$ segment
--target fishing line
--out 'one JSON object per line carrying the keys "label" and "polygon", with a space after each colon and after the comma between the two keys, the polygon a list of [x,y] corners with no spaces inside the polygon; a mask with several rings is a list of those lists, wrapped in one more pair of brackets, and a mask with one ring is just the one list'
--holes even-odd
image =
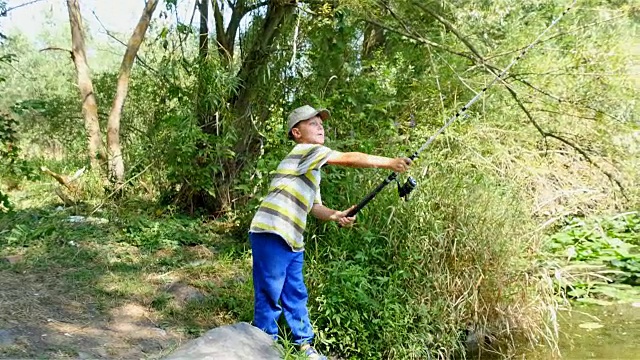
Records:
{"label": "fishing line", "polygon": [[[544,31],[539,34],[535,40],[522,50],[502,72],[493,78],[494,79],[478,93],[439,129],[416,151],[408,158],[415,160],[435,139],[438,136],[466,111],[471,106],[485,94],[489,88],[502,78],[508,71],[512,67],[534,46],[539,42],[541,38],[563,18],[570,10],[576,4],[577,0],[574,0]],[[351,210],[347,214],[347,216],[354,216],[365,206],[385,187],[390,183],[397,179],[398,174],[394,171],[388,177],[366,196]],[[406,200],[409,194],[417,185],[416,180],[409,176],[406,182],[403,186],[398,181],[398,195]]]}

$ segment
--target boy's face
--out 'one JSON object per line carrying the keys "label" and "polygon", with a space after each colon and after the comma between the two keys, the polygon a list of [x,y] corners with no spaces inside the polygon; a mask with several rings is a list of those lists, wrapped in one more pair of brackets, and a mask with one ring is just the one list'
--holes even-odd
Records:
{"label": "boy's face", "polygon": [[294,128],[291,131],[294,138],[297,143],[316,144],[323,145],[325,140],[324,137],[324,132],[323,121],[319,116],[315,116],[315,117],[302,121]]}

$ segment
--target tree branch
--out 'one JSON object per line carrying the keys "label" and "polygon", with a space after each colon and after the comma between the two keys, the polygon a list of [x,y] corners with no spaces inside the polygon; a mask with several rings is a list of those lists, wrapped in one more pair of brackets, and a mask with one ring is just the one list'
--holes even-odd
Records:
{"label": "tree branch", "polygon": [[69,53],[72,59],[73,59],[73,53],[71,50],[58,47],[48,47],[40,50],[39,50],[40,52],[49,51],[61,51]]}
{"label": "tree branch", "polygon": [[383,1],[379,1],[382,7],[384,7],[389,13],[404,29],[406,33],[413,33],[413,32],[403,20],[396,14],[388,3],[389,2]]}
{"label": "tree branch", "polygon": [[199,37],[199,58],[204,61],[207,57],[209,52],[209,32],[208,23],[209,15],[208,7],[209,3],[208,0],[200,0],[199,3],[200,20]]}
{"label": "tree branch", "polygon": [[[127,48],[127,44],[125,43],[110,32],[96,15],[95,11],[91,11],[96,19],[102,27],[105,32],[108,36]],[[136,59],[143,67],[152,72],[155,74],[158,74],[158,71],[150,66],[141,58],[136,53]]]}
{"label": "tree branch", "polygon": [[465,58],[471,60],[474,64],[477,62],[475,58],[467,54],[456,51],[446,46],[434,42],[426,39],[420,36],[420,35],[408,33],[401,30],[395,29],[380,22],[372,19],[360,19],[368,23],[378,26],[383,29],[390,31],[399,35],[406,38],[411,39],[418,42],[423,44],[432,46],[445,51]]}
{"label": "tree branch", "polygon": [[372,20],[366,19],[366,21],[390,31],[431,46],[444,50],[448,52],[471,60],[473,64],[480,65],[492,69],[494,74],[497,69],[496,67],[490,64],[486,64],[483,56],[473,45],[470,41],[459,32],[450,22],[429,9],[417,0],[413,0],[415,5],[444,25],[447,30],[453,33],[457,38],[463,42],[466,46],[475,56],[475,58],[467,54],[461,53],[445,46],[426,39],[409,28],[403,20],[386,4],[382,3],[382,4],[389,12],[394,19],[404,28],[405,32],[402,32],[383,25],[378,22]]}
{"label": "tree branch", "polygon": [[0,56],[0,63],[3,63],[10,67],[17,73],[26,79],[32,80],[34,79],[27,76],[12,64],[16,57],[15,54],[5,54],[7,55]]}
{"label": "tree branch", "polygon": [[570,141],[556,134],[544,130],[535,120],[530,112],[519,99],[515,91],[508,84],[503,82],[506,88],[509,92],[520,108],[526,115],[529,120],[542,136],[545,142],[545,150],[548,150],[548,145],[547,138],[553,138],[571,147],[577,152],[588,162],[608,177],[609,181],[617,185],[625,199],[628,199],[625,189],[619,180],[616,179],[615,176],[606,170],[601,168],[587,153],[587,152],[577,145]]}
{"label": "tree branch", "polygon": [[7,16],[7,13],[10,11],[26,6],[42,1],[44,0],[34,0],[32,1],[15,6],[11,8],[8,8],[1,12],[0,15],[1,16]]}
{"label": "tree branch", "polygon": [[[212,3],[214,12],[214,16],[216,31],[216,37],[220,45],[224,46],[226,43],[226,33],[224,27],[224,19],[217,0],[212,0]],[[206,1],[202,0],[200,1]]]}
{"label": "tree branch", "polygon": [[574,114],[566,113],[549,109],[541,108],[535,108],[532,110],[542,112],[559,115],[563,115],[581,119],[592,120],[594,121],[597,120],[595,117],[591,117]]}
{"label": "tree branch", "polygon": [[[617,16],[607,19],[594,22],[577,27],[577,28],[566,31],[556,33],[556,34],[552,35],[545,39],[539,41],[538,44],[540,44],[548,41],[563,35],[574,33],[581,30],[607,22],[609,22],[627,16],[626,14],[622,14]],[[494,55],[487,57],[486,60],[490,60],[494,58],[503,56],[507,55],[521,51],[529,45],[526,45],[519,48],[512,50],[507,51]]]}
{"label": "tree branch", "polygon": [[245,14],[255,10],[261,7],[265,6],[269,4],[269,1],[262,1],[264,2],[257,3],[250,6],[244,8],[244,10]]}
{"label": "tree branch", "polygon": [[[447,30],[453,33],[461,41],[467,46],[472,53],[476,55],[481,62],[482,63],[477,65],[483,65],[489,68],[490,72],[497,76],[500,71],[498,68],[485,62],[485,58],[473,45],[469,40],[465,37],[447,20],[443,18],[418,1],[414,0],[415,5],[433,17],[439,22],[443,24]],[[534,86],[528,82],[515,76],[512,76],[515,80],[520,82],[536,91],[553,99],[561,103],[563,102],[572,104],[575,106],[582,106],[572,102],[551,94]],[[602,111],[589,106],[585,104],[584,108],[601,113],[619,122],[620,120]],[[586,119],[595,120],[595,118],[588,117],[584,117],[577,115],[570,115],[572,116]],[[549,38],[550,39],[559,35],[557,34]],[[540,110],[542,111],[551,112],[550,110]]]}
{"label": "tree branch", "polygon": [[[545,148],[548,148],[547,138],[553,138],[571,147],[592,165],[606,175],[611,182],[616,184],[625,198],[627,198],[624,187],[611,173],[603,169],[596,163],[592,159],[587,152],[577,145],[570,141],[556,134],[544,130],[535,120],[531,113],[519,99],[516,92],[504,80],[500,79],[520,108],[526,115],[529,120],[542,136],[545,142]],[[478,62],[492,73],[497,76],[499,69],[491,64],[486,63],[485,59],[469,40],[460,33],[450,22],[429,9],[417,0],[412,1],[419,8],[433,17],[439,22],[444,25],[446,29],[454,34],[477,58],[477,60],[467,55],[461,55],[477,64]],[[395,32],[426,44],[429,41],[419,36],[412,36],[408,27],[388,8],[393,17],[405,28],[406,33],[404,34],[392,29],[386,28],[388,30]],[[546,41],[563,34],[560,33],[546,39]],[[531,85],[527,84],[535,90],[539,90]],[[460,56],[460,53],[454,52],[447,50]],[[539,91],[541,92],[549,96],[547,92]],[[524,80],[516,79],[517,80],[524,83]],[[559,100],[558,96],[553,98]],[[437,46],[430,44],[435,47]]]}
{"label": "tree branch", "polygon": [[[595,112],[600,113],[610,118],[619,122],[622,122],[622,120],[616,117],[596,108],[592,107],[588,105],[583,105],[578,103],[574,101],[568,100],[552,94],[529,83],[529,82],[519,78],[515,76],[512,76],[513,79],[522,83],[535,91],[547,96],[555,100],[560,103],[567,103],[575,106],[582,107]],[[587,119],[593,119],[592,117]]]}
{"label": "tree branch", "polygon": [[455,26],[447,20],[431,10],[419,1],[414,0],[414,4],[419,8],[434,18],[439,22],[444,25],[445,28],[452,33],[467,46],[472,53],[477,56],[480,61],[484,64],[484,58],[468,39],[459,32]]}

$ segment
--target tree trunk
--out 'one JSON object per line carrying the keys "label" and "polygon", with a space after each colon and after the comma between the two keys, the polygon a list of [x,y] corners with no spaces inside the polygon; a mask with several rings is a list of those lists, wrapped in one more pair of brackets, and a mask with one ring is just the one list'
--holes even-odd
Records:
{"label": "tree trunk", "polygon": [[72,40],[72,56],[77,74],[77,81],[81,96],[82,102],[82,111],[85,121],[85,126],[88,143],[88,152],[92,170],[99,170],[100,166],[99,159],[106,159],[104,145],[100,133],[100,128],[98,114],[97,103],[92,83],[91,74],[86,58],[83,25],[78,2],[77,0],[67,0]]}
{"label": "tree trunk", "polygon": [[207,58],[209,45],[208,15],[208,10],[209,4],[208,0],[199,0],[200,22],[199,47],[199,56],[201,61],[203,61]]}
{"label": "tree trunk", "polygon": [[145,7],[137,25],[127,45],[127,48],[122,61],[118,77],[116,93],[109,117],[107,127],[107,140],[109,155],[109,176],[110,180],[118,184],[122,183],[124,179],[124,165],[119,136],[121,115],[127,95],[131,71],[136,55],[143,40],[151,19],[153,13],[158,4],[158,0],[147,0]]}
{"label": "tree trunk", "polygon": [[[373,56],[374,52],[384,47],[385,45],[386,39],[383,28],[375,24],[367,23],[367,24],[364,30],[364,39],[362,47],[362,58],[366,60],[370,60]],[[384,15],[388,14],[389,4],[389,0],[382,0],[380,3],[380,7],[379,11]]]}
{"label": "tree trunk", "polygon": [[[224,193],[217,192],[221,201],[230,200],[229,191],[231,184],[247,162],[252,161],[259,149],[259,144],[255,122],[260,123],[269,116],[268,112],[254,113],[252,105],[259,102],[257,96],[259,92],[259,87],[265,78],[260,75],[270,60],[271,46],[281,31],[282,26],[286,19],[293,13],[294,5],[281,1],[271,1],[268,7],[260,38],[256,39],[246,57],[238,74],[240,84],[238,93],[232,101],[235,120],[234,126],[239,136],[234,149],[235,154],[234,160],[225,165],[225,177],[219,181],[219,190],[223,190]],[[224,208],[227,204],[223,203],[221,207]]]}
{"label": "tree trunk", "polygon": [[214,13],[215,30],[216,34],[217,49],[221,60],[228,66],[232,66],[235,50],[235,44],[236,38],[242,19],[250,12],[266,5],[270,6],[275,3],[279,4],[278,6],[288,5],[291,6],[295,5],[295,1],[277,0],[255,2],[249,5],[247,0],[236,0],[231,9],[231,15],[227,27],[224,26],[224,18],[221,4],[225,0],[211,0]]}
{"label": "tree trunk", "polygon": [[374,52],[384,47],[385,43],[385,36],[383,30],[380,26],[373,24],[367,23],[364,33],[364,38],[362,50],[362,58],[366,60],[370,60],[373,56]]}
{"label": "tree trunk", "polygon": [[[270,60],[273,43],[280,33],[285,20],[294,12],[296,0],[276,0],[255,2],[249,5],[247,0],[238,0],[231,4],[231,15],[226,29],[223,14],[223,0],[211,0],[215,25],[216,47],[221,61],[230,66],[234,60],[235,39],[242,18],[250,12],[263,6],[267,6],[265,18],[257,37],[253,40],[237,74],[238,84],[237,93],[226,101],[230,108],[230,113],[225,112],[224,128],[216,126],[218,118],[208,114],[204,104],[196,104],[200,124],[205,132],[216,135],[220,131],[234,131],[238,139],[232,149],[235,153],[234,158],[224,161],[220,170],[212,174],[215,186],[215,196],[212,196],[211,189],[193,188],[189,184],[185,184],[173,200],[192,210],[196,207],[202,207],[218,215],[230,209],[234,197],[233,184],[244,165],[251,162],[257,153],[259,142],[255,123],[259,123],[269,116],[269,112],[261,107],[257,113],[254,104],[260,104],[259,89],[266,78],[262,75]],[[205,90],[200,88],[199,96]]]}
{"label": "tree trunk", "polygon": [[209,0],[199,0],[200,21],[199,44],[198,88],[196,98],[196,115],[204,132],[211,134],[215,133],[218,125],[212,113],[213,112],[207,101],[209,97],[208,92],[207,72],[210,70],[207,67],[207,58],[209,54],[209,30],[208,26],[209,14]]}

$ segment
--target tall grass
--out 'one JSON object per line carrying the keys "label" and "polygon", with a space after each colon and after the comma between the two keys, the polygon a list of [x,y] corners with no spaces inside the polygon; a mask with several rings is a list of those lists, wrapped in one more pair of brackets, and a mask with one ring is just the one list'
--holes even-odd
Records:
{"label": "tall grass", "polygon": [[[311,257],[309,270],[313,312],[323,345],[348,357],[398,359],[446,358],[463,353],[467,334],[479,334],[493,340],[493,345],[514,345],[518,336],[533,343],[543,339],[555,348],[553,325],[546,320],[553,316],[554,304],[551,282],[546,282],[544,272],[536,266],[535,258],[540,239],[537,234],[527,204],[512,186],[474,168],[471,163],[460,163],[443,161],[432,167],[430,176],[422,178],[410,201],[405,203],[398,199],[392,185],[358,216],[358,227],[350,230],[338,229],[331,225],[320,225],[320,234],[312,239],[308,253]],[[360,174],[350,178],[359,188],[373,188],[376,179],[363,180]],[[344,204],[345,200],[335,195],[324,195],[327,203]],[[328,185],[325,194],[340,194],[339,185]]]}

